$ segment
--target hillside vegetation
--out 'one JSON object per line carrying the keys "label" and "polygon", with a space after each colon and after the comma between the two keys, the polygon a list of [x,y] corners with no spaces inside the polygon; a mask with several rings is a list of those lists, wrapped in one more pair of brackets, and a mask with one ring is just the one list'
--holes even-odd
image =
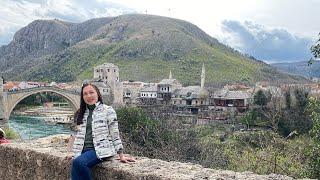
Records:
{"label": "hillside vegetation", "polygon": [[94,66],[109,62],[116,64],[120,69],[120,79],[125,80],[137,80],[149,82],[154,82],[168,77],[170,69],[175,78],[181,81],[184,85],[199,84],[202,62],[206,68],[206,81],[207,85],[219,83],[236,82],[252,83],[263,80],[282,82],[299,82],[306,81],[302,78],[279,72],[272,67],[260,61],[251,59],[220,43],[216,39],[209,36],[196,26],[186,21],[158,16],[133,14],[114,17],[93,19],[80,23],[72,23],[55,20],[38,20],[31,23],[17,32],[10,44],[0,47],[0,75],[6,79],[14,80],[52,81],[63,82],[74,81],[92,78]]}

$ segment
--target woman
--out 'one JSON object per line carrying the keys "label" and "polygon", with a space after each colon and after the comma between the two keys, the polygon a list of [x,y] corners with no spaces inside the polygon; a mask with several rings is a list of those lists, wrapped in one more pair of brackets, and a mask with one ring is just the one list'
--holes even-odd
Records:
{"label": "woman", "polygon": [[5,144],[10,142],[5,138],[5,133],[0,127],[0,144]]}
{"label": "woman", "polygon": [[67,158],[71,159],[72,157],[70,153],[72,145],[75,156],[72,165],[72,170],[71,175],[73,180],[84,179],[92,179],[91,168],[109,158],[118,154],[121,162],[134,162],[133,158],[124,156],[122,152],[123,146],[119,134],[117,118],[116,113],[112,107],[103,104],[101,95],[97,87],[92,84],[83,84],[81,91],[80,108],[77,112],[75,118],[78,130],[75,136],[71,136],[68,146],[68,154]]}

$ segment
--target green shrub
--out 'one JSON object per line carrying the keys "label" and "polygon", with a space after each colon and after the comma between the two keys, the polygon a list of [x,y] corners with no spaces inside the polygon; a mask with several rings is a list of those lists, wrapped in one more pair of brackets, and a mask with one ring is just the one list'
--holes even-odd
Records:
{"label": "green shrub", "polygon": [[20,136],[12,129],[6,128],[4,129],[6,136],[6,138],[9,139],[16,139]]}

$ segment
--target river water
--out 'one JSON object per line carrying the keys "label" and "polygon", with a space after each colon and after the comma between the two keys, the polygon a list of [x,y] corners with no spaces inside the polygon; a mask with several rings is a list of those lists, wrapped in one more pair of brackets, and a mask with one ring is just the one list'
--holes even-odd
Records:
{"label": "river water", "polygon": [[21,139],[25,140],[36,139],[41,137],[45,137],[50,135],[59,134],[69,134],[71,133],[71,129],[68,125],[58,124],[54,124],[47,122],[46,123],[42,117],[24,116],[11,115],[9,121],[9,127],[13,129],[14,131],[18,133],[21,138]]}

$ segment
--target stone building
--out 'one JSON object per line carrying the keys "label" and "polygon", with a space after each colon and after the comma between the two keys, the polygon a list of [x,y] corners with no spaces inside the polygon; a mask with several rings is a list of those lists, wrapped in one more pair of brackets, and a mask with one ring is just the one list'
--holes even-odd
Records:
{"label": "stone building", "polygon": [[101,92],[109,101],[112,100],[112,105],[116,106],[120,106],[123,105],[123,89],[121,81],[120,83],[119,72],[119,67],[111,63],[105,63],[103,64],[95,67],[94,70],[94,81],[99,83],[97,83],[97,85],[102,92]]}
{"label": "stone building", "polygon": [[140,92],[139,103],[142,105],[153,105],[157,104],[157,97],[158,93],[157,88],[158,88],[157,84],[151,84],[144,86],[144,87]]}
{"label": "stone building", "polygon": [[238,112],[242,112],[246,111],[249,107],[249,103],[250,104],[252,100],[252,96],[250,93],[243,91],[231,91],[224,89],[223,89],[213,93],[211,101],[211,104],[215,106],[217,108],[219,108],[223,110],[229,108],[233,108],[237,110]]}
{"label": "stone building", "polygon": [[183,87],[182,89],[178,89],[173,93],[172,100],[172,104],[174,105],[193,106],[202,106],[209,105],[209,102],[207,97],[206,94],[208,93],[199,86],[189,86],[187,87]]}
{"label": "stone building", "polygon": [[164,79],[159,82],[157,86],[157,100],[159,104],[171,104],[171,100],[172,94],[175,90],[180,89],[182,88],[182,84],[177,80],[172,78],[171,70],[170,72],[169,79]]}
{"label": "stone building", "polygon": [[205,109],[209,104],[208,92],[205,88],[204,86],[205,80],[205,68],[203,63],[201,75],[200,86],[192,86],[184,87],[177,89],[172,93],[171,100],[172,105],[176,107],[181,110],[189,110],[193,113],[198,113],[199,109]]}
{"label": "stone building", "polygon": [[143,88],[144,84],[143,82],[137,81],[124,81],[122,82],[123,90],[123,101],[125,105],[136,104],[138,103],[138,101],[140,94],[140,90]]}

